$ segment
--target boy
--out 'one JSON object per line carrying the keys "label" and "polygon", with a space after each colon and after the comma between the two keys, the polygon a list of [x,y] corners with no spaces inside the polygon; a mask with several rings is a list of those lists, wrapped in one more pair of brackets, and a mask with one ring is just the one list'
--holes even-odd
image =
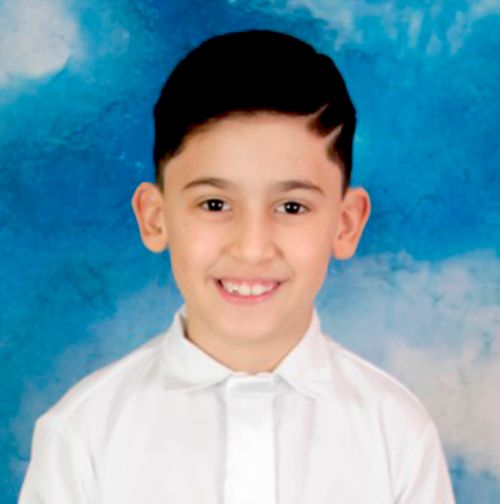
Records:
{"label": "boy", "polygon": [[169,248],[173,273],[185,301],[168,330],[119,361],[87,377],[69,391],[63,399],[37,421],[30,464],[20,500],[21,504],[216,504],[367,504],[453,504],[451,487],[436,428],[419,402],[399,383],[323,335],[313,301],[325,277],[330,258],[347,259],[353,255],[369,215],[370,203],[365,189],[349,187],[355,112],[342,78],[332,61],[301,41],[287,35],[266,31],[251,31],[214,37],[189,54],[173,71],[155,107],[155,140],[156,184],[142,183],[131,200],[145,247],[156,253]]}

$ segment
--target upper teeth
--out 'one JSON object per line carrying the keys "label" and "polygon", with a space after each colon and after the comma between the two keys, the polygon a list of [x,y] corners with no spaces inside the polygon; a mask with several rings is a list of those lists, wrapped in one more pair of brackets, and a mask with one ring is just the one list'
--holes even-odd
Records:
{"label": "upper teeth", "polygon": [[224,289],[230,292],[235,292],[241,295],[245,296],[256,295],[260,295],[273,289],[276,284],[269,285],[255,284],[251,285],[246,283],[236,283],[228,281],[221,280]]}

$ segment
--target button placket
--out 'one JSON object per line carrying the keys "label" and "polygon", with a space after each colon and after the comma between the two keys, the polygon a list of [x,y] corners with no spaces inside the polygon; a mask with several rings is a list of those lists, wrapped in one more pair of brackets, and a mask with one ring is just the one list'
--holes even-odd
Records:
{"label": "button placket", "polygon": [[235,374],[227,380],[225,390],[225,399],[227,411],[227,432],[226,475],[224,489],[224,504],[276,504],[276,478],[274,416],[274,376],[267,374],[250,375],[242,374]]}

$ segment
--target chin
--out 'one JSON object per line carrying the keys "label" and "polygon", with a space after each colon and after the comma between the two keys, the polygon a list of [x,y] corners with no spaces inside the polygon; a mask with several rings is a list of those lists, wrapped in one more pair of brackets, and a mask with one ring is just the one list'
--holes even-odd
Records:
{"label": "chin", "polygon": [[276,334],[276,325],[270,321],[268,323],[262,318],[256,318],[254,313],[246,315],[235,315],[226,319],[221,325],[221,330],[234,340],[241,341],[255,341],[267,339],[274,334]]}

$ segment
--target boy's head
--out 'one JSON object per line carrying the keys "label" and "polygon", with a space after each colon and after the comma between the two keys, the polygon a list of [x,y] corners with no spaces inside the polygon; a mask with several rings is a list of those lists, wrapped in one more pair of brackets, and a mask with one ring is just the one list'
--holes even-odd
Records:
{"label": "boy's head", "polygon": [[356,120],[354,108],[342,77],[332,60],[328,57],[315,51],[313,47],[298,39],[282,33],[255,30],[225,34],[209,39],[191,52],[178,64],[167,81],[155,108],[155,133],[154,156],[157,183],[162,186],[164,165],[181,150],[188,137],[199,129],[226,116],[266,112],[281,113],[289,115],[312,116],[309,126],[317,135],[327,136],[338,127],[338,135],[330,137],[329,156],[340,164],[343,172],[343,190],[349,186],[352,162],[352,146]]}
{"label": "boy's head", "polygon": [[286,35],[268,32],[248,32],[217,37],[208,41],[187,56],[172,73],[155,108],[157,184],[143,182],[135,191],[132,202],[144,244],[154,253],[169,249],[173,274],[187,308],[187,333],[202,349],[231,367],[252,372],[271,368],[307,328],[312,312],[314,299],[325,278],[330,258],[346,259],[353,255],[369,215],[370,205],[366,190],[348,186],[355,115],[343,81],[332,62],[306,44]]}

